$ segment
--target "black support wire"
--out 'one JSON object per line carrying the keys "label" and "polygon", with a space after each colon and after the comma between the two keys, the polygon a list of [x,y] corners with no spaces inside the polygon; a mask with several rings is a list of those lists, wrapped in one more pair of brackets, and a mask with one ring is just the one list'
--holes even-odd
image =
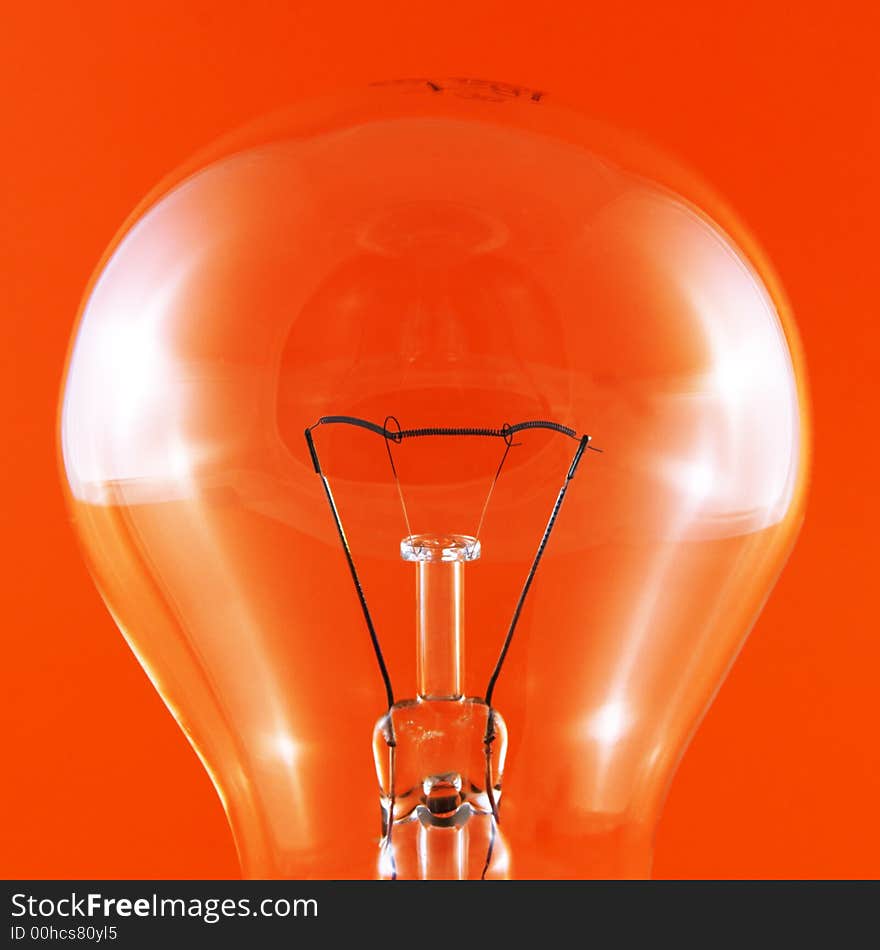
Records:
{"label": "black support wire", "polygon": [[316,423],[305,431],[310,432],[321,425],[330,424],[346,424],[366,429],[382,436],[390,441],[398,443],[408,438],[431,436],[471,436],[504,438],[512,436],[522,431],[533,429],[543,429],[558,432],[576,440],[575,429],[554,422],[543,420],[530,420],[497,428],[475,427],[429,427],[404,430],[400,428],[388,428],[387,424],[389,420],[397,424],[396,418],[392,416],[386,417],[386,425],[380,425],[360,418],[342,415],[332,415],[319,418]]}
{"label": "black support wire", "polygon": [[590,440],[589,435],[584,435],[581,439],[564,481],[559,491],[551,512],[548,522],[531,565],[515,607],[510,624],[497,661],[489,680],[485,696],[485,703],[491,708],[494,690],[512,641],[526,598],[534,580],[539,565],[560,511],[570,483],[574,476],[584,452],[587,448]]}
{"label": "black support wire", "polygon": [[394,696],[391,680],[360,580],[353,557],[329,483],[321,468],[310,430],[306,428],[305,435],[317,474],[321,479],[325,493],[345,555],[347,563],[369,634],[385,689],[387,702],[389,710],[394,704]]}

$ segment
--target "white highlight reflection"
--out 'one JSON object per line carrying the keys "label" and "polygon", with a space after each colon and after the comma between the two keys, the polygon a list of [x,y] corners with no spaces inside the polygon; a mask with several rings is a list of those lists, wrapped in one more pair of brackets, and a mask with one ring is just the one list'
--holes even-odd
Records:
{"label": "white highlight reflection", "polygon": [[289,734],[283,733],[275,737],[274,745],[278,755],[288,768],[292,768],[296,763],[299,757],[300,752],[299,745]]}
{"label": "white highlight reflection", "polygon": [[623,702],[615,701],[606,704],[596,711],[586,722],[587,733],[590,738],[604,745],[612,745],[618,742],[628,729],[631,723],[632,719],[627,707]]}

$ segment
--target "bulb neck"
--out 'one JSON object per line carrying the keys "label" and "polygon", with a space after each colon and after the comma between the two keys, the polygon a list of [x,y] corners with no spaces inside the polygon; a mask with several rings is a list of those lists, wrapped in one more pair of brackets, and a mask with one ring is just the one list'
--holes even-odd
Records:
{"label": "bulb neck", "polygon": [[458,700],[463,696],[464,673],[464,564],[480,556],[480,544],[474,538],[457,535],[410,535],[400,544],[403,560],[416,562],[417,697],[423,700]]}

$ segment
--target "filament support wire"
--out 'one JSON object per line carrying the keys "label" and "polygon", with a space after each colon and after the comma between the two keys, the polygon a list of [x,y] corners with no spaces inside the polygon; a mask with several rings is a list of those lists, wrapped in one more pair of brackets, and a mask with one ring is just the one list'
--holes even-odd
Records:
{"label": "filament support wire", "polygon": [[362,428],[380,436],[385,440],[391,469],[401,503],[408,534],[412,534],[405,502],[393,457],[392,446],[410,438],[433,437],[483,437],[504,439],[505,448],[481,512],[477,534],[478,538],[494,488],[511,448],[517,444],[512,440],[517,433],[531,430],[545,430],[564,435],[578,443],[568,470],[554,503],[546,526],[517,600],[499,655],[488,682],[484,700],[489,709],[489,730],[486,741],[490,743],[493,719],[492,697],[512,642],[527,597],[562,507],[569,486],[587,449],[598,452],[603,451],[590,445],[591,437],[585,434],[579,437],[574,429],[555,422],[544,420],[528,420],[511,425],[506,423],[498,428],[474,427],[431,427],[403,429],[394,416],[387,416],[382,425],[352,416],[330,415],[319,418],[316,423],[306,428],[304,435],[315,472],[320,478],[369,634],[383,683],[389,711],[395,702],[391,679],[338,508],[327,478],[322,469],[313,433],[320,425],[341,424]]}

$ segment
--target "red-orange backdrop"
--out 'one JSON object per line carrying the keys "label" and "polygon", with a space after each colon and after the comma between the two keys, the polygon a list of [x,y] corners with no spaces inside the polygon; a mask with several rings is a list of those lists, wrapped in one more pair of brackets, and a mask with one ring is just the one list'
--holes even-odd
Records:
{"label": "red-orange backdrop", "polygon": [[877,681],[880,652],[876,575],[880,509],[876,427],[878,355],[876,232],[880,131],[873,3],[649,2],[622,4],[452,0],[430,6],[403,1],[159,2],[26,5],[8,7],[0,42],[0,83],[4,90],[2,172],[0,406],[3,412],[1,581],[4,658],[0,696],[4,765],[0,796],[4,824],[1,873],[4,877],[231,877],[238,869],[220,803],[195,756],[118,634],[80,560],[58,488],[54,429],[58,385],[70,327],[89,274],[124,217],[155,182],[200,146],[246,120],[305,96],[378,78],[431,74],[491,77],[558,92],[588,113],[642,133],[698,170],[738,211],[775,263],[802,332],[814,401],[815,457],[806,525],[782,580],[680,767],[658,833],[655,869],[657,877],[880,877],[880,755]]}

